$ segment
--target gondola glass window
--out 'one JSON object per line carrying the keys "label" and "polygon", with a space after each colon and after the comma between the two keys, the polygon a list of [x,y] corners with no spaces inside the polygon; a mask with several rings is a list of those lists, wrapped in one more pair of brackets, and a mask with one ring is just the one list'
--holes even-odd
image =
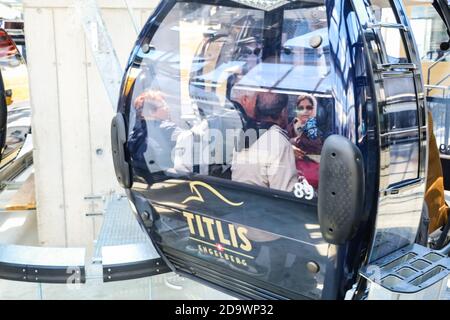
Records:
{"label": "gondola glass window", "polygon": [[143,40],[128,74],[130,108],[128,148],[136,180],[151,184],[156,180],[178,175],[199,175],[213,177],[261,188],[294,194],[297,185],[302,184],[307,198],[316,197],[321,150],[324,139],[330,134],[333,105],[331,94],[328,35],[326,12],[324,4],[305,7],[288,7],[270,12],[242,7],[225,7],[195,3],[177,3],[163,21],[151,40]]}
{"label": "gondola glass window", "polygon": [[374,27],[380,40],[378,50],[384,59],[377,64],[382,68],[387,67],[389,72],[383,76],[384,87],[382,91],[386,101],[383,107],[383,125],[381,129],[383,138],[387,137],[386,141],[389,145],[389,169],[387,178],[390,186],[410,181],[417,179],[419,172],[419,128],[416,94],[416,88],[413,80],[414,76],[413,72],[404,69],[404,65],[411,62],[405,43],[405,28],[397,15],[393,10],[394,2],[390,0],[372,0],[370,9]]}
{"label": "gondola glass window", "polygon": [[446,52],[440,48],[441,43],[448,41],[447,29],[442,19],[431,4],[426,2],[414,2],[412,3],[407,3],[407,10],[408,10],[412,28],[417,44],[422,61],[427,62],[439,60],[449,62],[450,60],[450,55],[444,56]]}
{"label": "gondola glass window", "polygon": [[409,62],[409,58],[407,56],[405,48],[405,43],[402,34],[401,28],[392,27],[395,25],[400,23],[394,11],[390,0],[372,0],[370,8],[371,9],[374,22],[381,24],[379,28],[383,42],[381,44],[382,48],[378,48],[381,52],[385,52],[389,60],[388,63],[405,63]]}

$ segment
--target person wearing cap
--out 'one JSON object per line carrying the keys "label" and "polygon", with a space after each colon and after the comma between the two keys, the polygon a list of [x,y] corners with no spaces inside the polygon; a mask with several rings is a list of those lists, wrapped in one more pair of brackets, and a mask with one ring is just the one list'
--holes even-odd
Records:
{"label": "person wearing cap", "polygon": [[272,189],[291,192],[298,180],[297,175],[294,152],[288,136],[286,130],[288,123],[288,95],[269,92],[263,92],[257,94],[256,101],[255,114],[258,121],[258,132],[254,134],[259,137],[255,142],[243,149],[234,153],[232,164],[232,180],[247,184],[265,187]]}

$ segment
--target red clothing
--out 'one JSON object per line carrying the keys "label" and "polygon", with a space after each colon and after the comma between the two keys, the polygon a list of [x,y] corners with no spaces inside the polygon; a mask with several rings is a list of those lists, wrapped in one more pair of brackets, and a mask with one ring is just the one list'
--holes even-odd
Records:
{"label": "red clothing", "polygon": [[296,165],[297,171],[299,176],[303,176],[314,189],[318,189],[319,178],[319,174],[320,164],[314,161],[305,159],[296,159]]}

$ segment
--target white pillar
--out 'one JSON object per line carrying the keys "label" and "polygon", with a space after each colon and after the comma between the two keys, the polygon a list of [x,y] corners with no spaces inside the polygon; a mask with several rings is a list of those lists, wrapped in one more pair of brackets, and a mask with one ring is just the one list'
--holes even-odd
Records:
{"label": "white pillar", "polygon": [[[34,157],[35,168],[38,229],[40,243],[45,246],[91,246],[102,224],[102,217],[94,218],[86,217],[86,213],[93,210],[83,197],[94,194],[104,194],[113,190],[122,192],[116,181],[112,161],[110,143],[110,125],[113,114],[113,109],[85,36],[81,21],[77,16],[73,0],[24,0],[24,14],[33,119]],[[122,66],[125,66],[137,37],[125,0],[99,0],[98,3],[105,23]],[[143,26],[157,4],[157,0],[128,0],[138,21]]]}

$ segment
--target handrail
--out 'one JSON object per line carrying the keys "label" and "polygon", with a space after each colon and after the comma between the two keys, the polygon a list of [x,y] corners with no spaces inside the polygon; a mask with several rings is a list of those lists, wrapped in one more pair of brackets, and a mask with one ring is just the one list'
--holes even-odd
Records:
{"label": "handrail", "polygon": [[444,55],[434,62],[430,66],[427,73],[428,75],[427,81],[427,85],[430,85],[431,71],[436,65],[447,57],[450,53],[450,51],[449,51],[444,54]]}
{"label": "handrail", "polygon": [[386,28],[400,29],[401,30],[408,31],[408,28],[404,25],[400,23],[396,23],[378,22],[372,22],[374,23],[369,23],[367,24],[367,28],[373,29]]}
{"label": "handrail", "polygon": [[450,86],[434,85],[425,85],[425,87],[427,90],[427,97],[428,97],[431,91],[434,90],[442,90],[442,97],[445,98],[446,96],[447,90],[450,90]]}
{"label": "handrail", "polygon": [[447,74],[445,77],[435,84],[438,86],[441,84],[450,77],[450,74]]}
{"label": "handrail", "polygon": [[395,69],[407,69],[413,71],[413,70],[417,70],[417,66],[415,64],[411,63],[388,63],[384,64],[377,64],[377,71],[389,71]]}
{"label": "handrail", "polygon": [[450,88],[450,86],[434,85],[425,85],[426,88],[431,89],[435,89],[446,90]]}

